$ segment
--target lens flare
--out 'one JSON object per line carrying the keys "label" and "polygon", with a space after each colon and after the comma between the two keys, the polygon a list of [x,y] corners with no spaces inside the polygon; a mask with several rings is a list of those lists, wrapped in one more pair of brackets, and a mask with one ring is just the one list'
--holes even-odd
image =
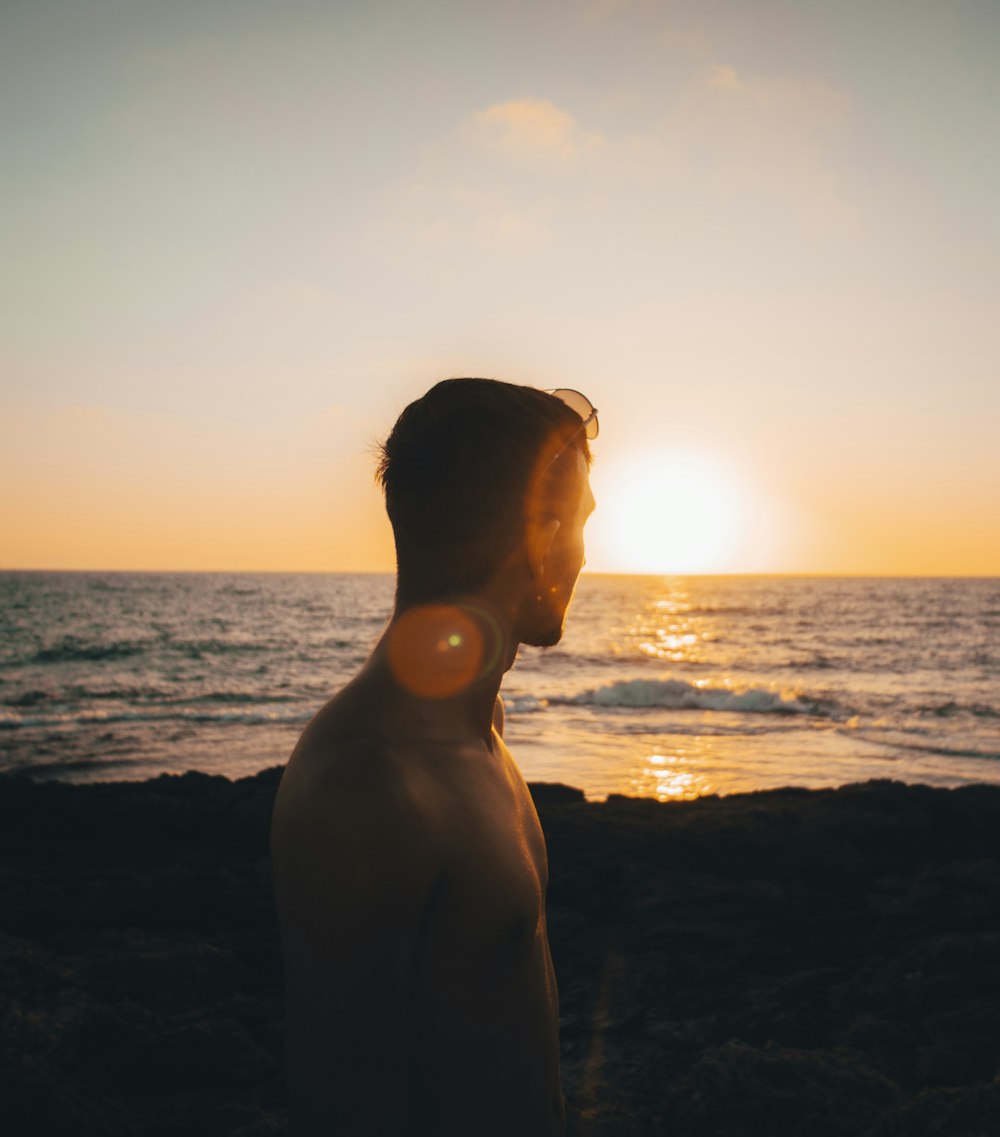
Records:
{"label": "lens flare", "polygon": [[428,605],[405,612],[396,622],[388,643],[388,660],[397,681],[410,692],[423,698],[440,699],[454,696],[466,688],[480,675],[484,652],[483,638],[475,621],[459,608],[448,605]]}

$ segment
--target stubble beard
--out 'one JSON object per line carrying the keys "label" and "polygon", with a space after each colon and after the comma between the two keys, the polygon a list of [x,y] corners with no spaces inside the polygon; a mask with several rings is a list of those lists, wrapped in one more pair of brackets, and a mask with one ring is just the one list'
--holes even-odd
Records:
{"label": "stubble beard", "polygon": [[522,623],[524,630],[519,638],[521,643],[530,646],[544,648],[553,647],[559,643],[563,636],[568,603],[557,609],[541,597],[536,597],[530,604],[528,613]]}
{"label": "stubble beard", "polygon": [[561,623],[558,627],[531,633],[521,640],[522,643],[528,646],[544,648],[553,647],[559,643],[563,634],[563,626]]}

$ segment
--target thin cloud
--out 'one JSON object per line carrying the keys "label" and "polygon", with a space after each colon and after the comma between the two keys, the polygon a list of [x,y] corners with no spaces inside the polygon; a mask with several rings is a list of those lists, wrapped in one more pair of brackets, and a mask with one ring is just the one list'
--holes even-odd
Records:
{"label": "thin cloud", "polygon": [[716,64],[710,67],[705,78],[708,87],[717,90],[742,91],[747,88],[733,67]]}
{"label": "thin cloud", "polygon": [[552,233],[542,222],[528,214],[512,210],[506,210],[483,216],[478,222],[476,233],[479,243],[493,251],[520,254],[536,251],[550,244],[552,240]]}
{"label": "thin cloud", "polygon": [[807,228],[843,230],[852,228],[856,217],[842,186],[837,150],[850,119],[851,103],[847,94],[811,77],[748,77],[730,66],[717,64],[708,68],[688,89],[666,132],[685,136],[689,147],[700,149],[701,172],[715,191],[726,196],[748,193],[763,194],[785,200]]}
{"label": "thin cloud", "polygon": [[[467,119],[465,140],[494,161],[539,175],[572,173],[598,190],[617,185],[667,186],[689,183],[721,198],[768,198],[781,202],[807,232],[854,232],[858,218],[845,186],[842,144],[851,124],[851,100],[847,94],[813,77],[751,75],[723,62],[703,66],[652,125],[639,131],[606,132],[583,125],[572,113],[544,99],[520,99],[494,104]],[[466,189],[459,204],[475,215],[474,240],[488,247],[530,251],[548,242],[547,226],[532,202],[515,209]],[[434,240],[442,238],[442,226],[433,217],[424,233]],[[605,109],[612,118],[624,119],[626,112]]]}
{"label": "thin cloud", "polygon": [[449,193],[454,208],[463,219],[464,238],[492,252],[519,255],[535,252],[551,243],[552,234],[541,215],[547,211],[542,203],[529,209],[515,204],[500,191],[483,191],[467,185],[455,185]]}
{"label": "thin cloud", "polygon": [[[723,198],[768,197],[784,202],[805,230],[847,232],[856,228],[857,216],[844,184],[841,144],[850,128],[852,107],[849,95],[812,77],[748,75],[727,64],[715,63],[702,67],[655,123],[644,130],[614,134],[586,130],[566,111],[561,137],[600,138],[600,145],[590,147],[586,163],[577,163],[579,171],[602,185],[632,184],[650,186],[694,183]],[[579,158],[580,147],[566,152]]]}
{"label": "thin cloud", "polygon": [[478,247],[493,253],[516,256],[533,253],[551,244],[555,238],[547,222],[554,212],[554,205],[536,195],[516,195],[501,185],[481,186],[465,181],[457,181],[446,185],[424,182],[413,182],[395,200],[386,229],[391,240],[403,239],[431,256],[459,248]]}
{"label": "thin cloud", "polygon": [[520,165],[561,169],[576,167],[583,157],[592,154],[601,148],[604,140],[600,132],[584,130],[572,115],[544,99],[518,99],[496,104],[476,113],[469,124],[469,137],[483,151]]}

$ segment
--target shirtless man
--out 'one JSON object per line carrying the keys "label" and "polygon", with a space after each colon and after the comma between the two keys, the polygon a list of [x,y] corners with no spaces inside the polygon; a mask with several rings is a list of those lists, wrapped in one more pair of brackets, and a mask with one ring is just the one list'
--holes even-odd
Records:
{"label": "shirtless man", "polygon": [[438,384],[403,412],[383,448],[379,474],[394,532],[398,567],[396,605],[390,622],[360,673],[327,703],[306,728],[283,774],[272,821],[272,853],[286,972],[288,1084],[294,1137],[558,1137],[566,1128],[559,1074],[557,991],[546,931],[547,860],[544,838],[525,782],[504,743],[499,685],[520,644],[556,644],[584,557],[583,526],[595,504],[589,487],[587,438],[597,436],[596,411],[576,392],[549,393],[490,380],[454,378]]}

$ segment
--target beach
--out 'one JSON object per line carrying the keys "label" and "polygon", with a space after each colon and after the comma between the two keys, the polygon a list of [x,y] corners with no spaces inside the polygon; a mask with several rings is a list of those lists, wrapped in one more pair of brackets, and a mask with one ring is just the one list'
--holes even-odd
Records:
{"label": "beach", "polygon": [[[941,788],[873,781],[831,790],[788,789],[666,803],[614,796],[599,804],[566,786],[533,785],[550,858],[549,928],[560,989],[563,1078],[571,1135],[885,1137],[980,1137],[1000,1131],[1000,786]],[[280,766],[237,780],[189,772],[137,782],[72,784],[0,777],[0,861],[4,1072],[0,1109],[6,1134],[23,1135],[227,1134],[260,1137],[287,1133],[283,1082],[281,956],[270,886],[268,824]]]}

